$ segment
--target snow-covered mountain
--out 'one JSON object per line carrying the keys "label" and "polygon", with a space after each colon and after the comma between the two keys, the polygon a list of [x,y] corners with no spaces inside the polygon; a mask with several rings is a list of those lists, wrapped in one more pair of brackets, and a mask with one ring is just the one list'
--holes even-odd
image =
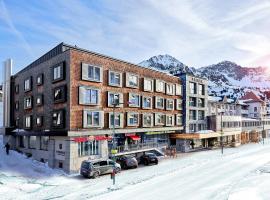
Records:
{"label": "snow-covered mountain", "polygon": [[184,64],[175,58],[169,55],[157,55],[159,56],[154,56],[149,59],[139,63],[139,65],[159,70],[173,74],[176,74],[182,72],[187,72],[209,79],[209,94],[216,95],[226,95],[232,97],[239,97],[243,95],[245,91],[249,91],[252,90],[256,92],[261,96],[263,96],[263,91],[270,91],[270,70],[266,67],[255,67],[251,68],[247,67],[243,67],[233,62],[229,61],[223,61],[219,63],[208,66],[197,68],[190,67]]}

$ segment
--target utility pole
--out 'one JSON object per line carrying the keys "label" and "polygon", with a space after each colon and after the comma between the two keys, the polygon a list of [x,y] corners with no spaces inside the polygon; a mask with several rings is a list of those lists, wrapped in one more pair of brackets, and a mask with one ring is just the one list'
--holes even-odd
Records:
{"label": "utility pole", "polygon": [[223,112],[219,113],[221,114],[221,154],[223,154],[223,147],[224,149],[223,142]]}

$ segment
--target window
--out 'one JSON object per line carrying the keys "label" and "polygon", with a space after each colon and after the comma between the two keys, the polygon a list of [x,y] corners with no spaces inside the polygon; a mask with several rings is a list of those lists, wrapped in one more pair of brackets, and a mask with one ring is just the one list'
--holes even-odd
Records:
{"label": "window", "polygon": [[140,95],[139,94],[129,93],[129,107],[140,107]]}
{"label": "window", "polygon": [[36,119],[36,124],[39,128],[40,127],[43,125],[43,117],[42,116],[38,116]]}
{"label": "window", "polygon": [[256,107],[254,107],[254,112],[258,112],[258,108]]}
{"label": "window", "polygon": [[15,85],[15,93],[18,94],[19,92],[19,85]]}
{"label": "window", "polygon": [[189,83],[190,87],[190,94],[196,94],[197,93],[196,88],[196,83],[191,82]]}
{"label": "window", "polygon": [[127,113],[127,126],[138,126],[139,124],[139,114],[137,113]]}
{"label": "window", "polygon": [[142,97],[142,108],[145,109],[152,109],[152,97],[151,97],[146,96]]}
{"label": "window", "polygon": [[196,107],[196,98],[194,97],[190,97],[189,100],[189,106]]}
{"label": "window", "polygon": [[36,105],[39,106],[43,105],[43,95],[38,95],[36,99]]}
{"label": "window", "polygon": [[155,97],[155,108],[162,109],[164,109],[164,98],[160,97]]}
{"label": "window", "polygon": [[104,112],[102,111],[85,110],[84,110],[84,115],[83,120],[84,128],[100,127],[98,128],[100,128],[104,126]]}
{"label": "window", "polygon": [[15,110],[17,110],[18,112],[19,108],[19,101],[15,101]]}
{"label": "window", "polygon": [[122,74],[118,72],[110,71],[108,71],[109,75],[109,85],[111,86],[115,86],[122,87]]}
{"label": "window", "polygon": [[177,84],[176,84],[175,88],[176,86],[175,93],[177,95],[182,95],[182,86]]}
{"label": "window", "polygon": [[27,78],[29,79],[24,80],[24,90],[25,92],[30,91],[31,91],[32,87],[32,77]]}
{"label": "window", "polygon": [[198,94],[201,95],[205,95],[205,86],[202,84],[198,84]]}
{"label": "window", "polygon": [[101,82],[103,81],[102,76],[103,78],[102,67],[98,66],[96,66],[88,64],[82,63],[82,80],[84,80],[96,82]]}
{"label": "window", "polygon": [[204,111],[199,110],[198,113],[198,120],[204,120],[205,115],[204,112]]}
{"label": "window", "polygon": [[189,126],[190,132],[196,132],[196,124],[190,124]]}
{"label": "window", "polygon": [[182,114],[176,114],[176,125],[178,125],[182,126],[183,125],[182,122],[183,124]]}
{"label": "window", "polygon": [[25,129],[31,129],[32,125],[32,116],[25,116],[24,119],[24,125]]}
{"label": "window", "polygon": [[152,127],[153,125],[153,114],[149,113],[145,113],[144,115],[143,113],[143,127]]}
{"label": "window", "polygon": [[15,122],[15,126],[18,127],[19,127],[19,125],[20,121],[18,117],[17,117]]}
{"label": "window", "polygon": [[63,122],[65,122],[64,119],[64,110],[56,110],[52,112],[52,127],[55,128],[64,128],[65,123]]}
{"label": "window", "polygon": [[144,91],[148,91],[152,92],[153,90],[153,80],[151,79],[144,78],[144,83],[143,88],[144,86]]}
{"label": "window", "polygon": [[166,115],[166,126],[173,126],[174,124],[174,115]]}
{"label": "window", "polygon": [[196,120],[197,119],[196,116],[196,110],[190,110],[189,113],[189,119],[192,120]]}
{"label": "window", "polygon": [[138,88],[139,86],[139,77],[136,75],[128,73],[126,73],[126,85],[127,87]]}
{"label": "window", "polygon": [[43,74],[41,74],[37,76],[36,81],[37,86],[38,85],[42,85],[43,83]]}
{"label": "window", "polygon": [[164,125],[166,120],[166,116],[164,114],[160,113],[155,113],[155,125]]}
{"label": "window", "polygon": [[156,92],[160,92],[164,93],[165,91],[165,82],[161,80],[157,80],[155,81],[156,85],[156,89],[155,90]]}
{"label": "window", "polygon": [[176,110],[182,110],[182,99],[176,99]]}
{"label": "window", "polygon": [[123,107],[123,94],[121,93],[116,93],[108,92],[108,107],[113,107],[115,103],[115,107]]}
{"label": "window", "polygon": [[42,150],[46,150],[47,152],[48,148],[49,142],[49,137],[47,136],[41,136],[40,141],[40,149]]}
{"label": "window", "polygon": [[60,86],[62,87],[58,87],[54,89],[54,102],[56,103],[65,102],[66,100],[66,87],[64,86]]}
{"label": "window", "polygon": [[166,110],[174,110],[174,99],[166,99]]}
{"label": "window", "polygon": [[28,109],[32,108],[32,96],[28,96],[30,97],[25,97],[24,100],[24,109]]}
{"label": "window", "polygon": [[78,143],[78,153],[79,157],[85,156],[98,155],[99,153],[99,151],[100,141],[92,140],[94,141],[90,141],[82,142]]}
{"label": "window", "polygon": [[115,128],[119,128],[123,127],[123,113],[115,113],[115,116],[113,116],[113,113],[109,113],[109,128],[113,128],[113,122],[115,122]]}
{"label": "window", "polygon": [[205,107],[205,100],[202,98],[198,98],[198,107]]}
{"label": "window", "polygon": [[167,83],[166,86],[166,94],[171,95],[175,95],[175,86],[176,85]]}
{"label": "window", "polygon": [[90,87],[80,86],[79,89],[79,104],[88,105],[99,105],[100,101],[100,90],[99,90],[95,88]]}
{"label": "window", "polygon": [[64,71],[65,63],[63,62],[53,67],[52,68],[52,81],[55,82],[60,81],[65,79],[65,73],[64,75],[65,69]]}
{"label": "window", "polygon": [[36,147],[36,136],[30,136],[28,137],[29,141],[28,139],[28,144],[30,149],[35,149]]}

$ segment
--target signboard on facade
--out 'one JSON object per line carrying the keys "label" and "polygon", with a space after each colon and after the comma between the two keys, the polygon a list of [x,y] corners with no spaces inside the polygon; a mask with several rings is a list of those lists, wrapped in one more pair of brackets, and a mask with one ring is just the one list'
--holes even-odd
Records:
{"label": "signboard on facade", "polygon": [[72,140],[75,142],[79,142],[77,143],[91,141],[98,140],[96,141],[108,140],[112,140],[112,136],[108,136],[98,135],[97,136],[93,136],[81,137],[76,137]]}
{"label": "signboard on facade", "polygon": [[57,141],[56,139],[55,144],[55,159],[60,160],[65,160],[65,143],[62,141]]}
{"label": "signboard on facade", "polygon": [[148,135],[161,134],[175,133],[175,131],[149,131],[151,132],[147,132],[144,134]]}

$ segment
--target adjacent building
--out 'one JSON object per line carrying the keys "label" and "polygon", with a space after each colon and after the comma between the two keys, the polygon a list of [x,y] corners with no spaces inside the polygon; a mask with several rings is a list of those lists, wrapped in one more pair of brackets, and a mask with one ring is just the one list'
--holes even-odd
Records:
{"label": "adjacent building", "polygon": [[[181,80],[177,77],[164,73],[132,64],[124,61],[69,45],[61,43],[18,73],[11,77],[11,94],[10,123],[6,130],[5,141],[9,141],[13,148],[33,156],[33,158],[47,163],[54,168],[62,168],[68,172],[77,172],[82,160],[108,157],[112,148],[112,137],[114,137],[118,153],[134,152],[164,147],[170,145],[170,135],[183,131],[182,106],[183,93]],[[203,95],[207,94],[204,87]]]}

